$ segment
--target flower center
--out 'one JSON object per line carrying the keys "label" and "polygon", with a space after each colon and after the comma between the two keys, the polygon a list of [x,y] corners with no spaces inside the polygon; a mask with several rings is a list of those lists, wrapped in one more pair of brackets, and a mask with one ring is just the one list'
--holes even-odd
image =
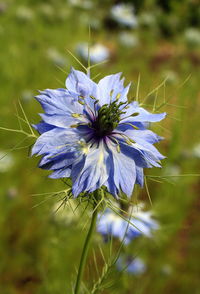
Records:
{"label": "flower center", "polygon": [[96,119],[96,121],[94,121],[92,126],[95,130],[95,133],[97,137],[103,137],[112,133],[112,132],[118,125],[120,121],[120,115],[124,113],[126,113],[121,110],[120,111],[120,106],[127,103],[121,102],[118,104],[117,105],[117,101],[115,101],[109,104],[107,104],[103,105],[98,111],[98,115]]}

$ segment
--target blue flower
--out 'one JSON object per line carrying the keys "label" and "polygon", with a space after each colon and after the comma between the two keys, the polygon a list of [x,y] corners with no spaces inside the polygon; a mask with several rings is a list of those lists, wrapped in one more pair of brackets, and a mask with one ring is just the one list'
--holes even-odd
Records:
{"label": "blue flower", "polygon": [[72,69],[66,81],[66,89],[47,89],[41,92],[36,98],[44,109],[44,113],[40,114],[42,121],[33,127],[41,134],[32,148],[32,155],[36,154],[42,156],[39,166],[41,168],[54,171],[49,177],[56,179],[59,178],[71,178],[73,183],[72,190],[75,197],[82,192],[93,192],[104,185],[110,193],[116,196],[122,191],[127,195],[131,196],[135,183],[143,185],[143,168],[160,167],[160,160],[164,158],[153,145],[161,139],[158,135],[147,129],[150,122],[156,122],[161,120],[165,117],[165,113],[157,114],[150,113],[140,106],[136,101],[128,103],[127,96],[130,85],[123,87],[123,80],[120,73],[106,76],[97,83],[93,82],[85,73]]}
{"label": "blue flower", "polygon": [[120,271],[124,270],[130,274],[139,275],[143,274],[146,270],[146,265],[142,259],[140,258],[133,258],[128,256],[128,258],[126,255],[122,255],[117,261],[117,269]]}
{"label": "blue flower", "polygon": [[156,221],[151,218],[151,212],[142,212],[142,211],[132,214],[135,216],[127,217],[128,218],[122,217],[111,210],[107,209],[103,214],[99,214],[97,225],[97,231],[105,238],[103,239],[107,241],[111,236],[117,238],[125,244],[129,244],[132,240],[139,236],[143,235],[148,237],[152,237],[152,231],[158,229],[158,225]]}

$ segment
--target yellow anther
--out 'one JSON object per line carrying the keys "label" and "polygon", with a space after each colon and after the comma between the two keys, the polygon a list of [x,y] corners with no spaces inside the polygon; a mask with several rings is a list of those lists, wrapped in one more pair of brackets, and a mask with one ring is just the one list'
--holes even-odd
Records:
{"label": "yellow anther", "polygon": [[76,113],[72,113],[71,116],[75,118],[77,118],[81,117],[81,114]]}
{"label": "yellow anther", "polygon": [[86,104],[82,101],[78,100],[78,103],[82,105]]}
{"label": "yellow anther", "polygon": [[96,100],[96,98],[94,96],[90,95],[90,98],[94,100]]}
{"label": "yellow anther", "polygon": [[77,124],[73,124],[75,125],[70,125],[71,128],[76,128],[80,125]]}
{"label": "yellow anther", "polygon": [[121,124],[129,125],[135,129],[139,130],[140,129],[136,126],[130,123],[123,123]]}
{"label": "yellow anther", "polygon": [[131,124],[131,125],[134,129],[138,130],[140,129],[136,126]]}
{"label": "yellow anther", "polygon": [[81,99],[84,99],[85,97],[81,95],[79,95],[80,100]]}
{"label": "yellow anther", "polygon": [[137,116],[140,114],[137,112],[130,115],[133,116],[131,117]]}
{"label": "yellow anther", "polygon": [[128,145],[132,145],[132,143],[137,143],[135,141],[129,138],[129,139],[125,141]]}
{"label": "yellow anther", "polygon": [[118,153],[120,153],[121,152],[119,143],[116,148]]}
{"label": "yellow anther", "polygon": [[114,91],[113,88],[110,92],[110,96],[112,96]]}
{"label": "yellow anther", "polygon": [[127,140],[124,141],[129,145],[133,144],[130,142],[132,141]]}
{"label": "yellow anther", "polygon": [[116,101],[117,99],[118,101],[121,96],[121,93],[118,93],[116,97]]}

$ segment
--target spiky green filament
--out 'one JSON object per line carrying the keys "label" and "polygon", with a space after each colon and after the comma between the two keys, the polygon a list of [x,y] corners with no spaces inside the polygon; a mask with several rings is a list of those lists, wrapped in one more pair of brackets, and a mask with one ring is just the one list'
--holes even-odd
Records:
{"label": "spiky green filament", "polygon": [[[121,119],[120,117],[121,115],[127,113],[122,110],[125,108],[120,106],[127,104],[123,102],[118,103],[118,99],[117,99],[109,104],[107,104],[103,105],[98,111],[96,120],[93,122],[92,126],[96,131],[96,136],[99,137],[103,137],[108,135],[112,133],[112,132],[118,125]],[[129,116],[137,116],[138,114],[139,113],[134,113]]]}
{"label": "spiky green filament", "polygon": [[126,103],[121,102],[118,104],[117,105],[117,101],[113,101],[112,103],[103,105],[98,111],[98,113],[96,121],[93,123],[93,127],[96,131],[97,138],[98,137],[102,137],[111,134],[111,133],[118,125],[120,121],[120,115],[126,112],[121,111],[119,107]]}

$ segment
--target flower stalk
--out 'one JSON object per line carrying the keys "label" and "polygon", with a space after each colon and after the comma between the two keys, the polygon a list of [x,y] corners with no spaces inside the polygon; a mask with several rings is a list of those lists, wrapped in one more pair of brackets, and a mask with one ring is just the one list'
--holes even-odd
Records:
{"label": "flower stalk", "polygon": [[77,278],[75,287],[74,294],[79,294],[80,292],[81,282],[87,258],[90,245],[90,244],[96,223],[98,208],[97,210],[98,200],[97,202],[98,196],[98,191],[99,190],[95,191],[94,196],[97,196],[94,200],[93,210],[91,222],[88,233],[87,234],[83,248],[80,261]]}

